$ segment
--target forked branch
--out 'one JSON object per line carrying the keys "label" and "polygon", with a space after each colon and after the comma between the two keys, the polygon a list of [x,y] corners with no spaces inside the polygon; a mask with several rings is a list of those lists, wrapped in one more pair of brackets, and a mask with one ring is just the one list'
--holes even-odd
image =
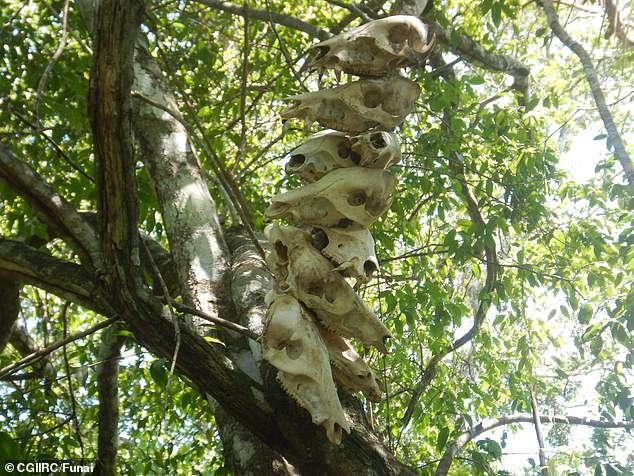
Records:
{"label": "forked branch", "polygon": [[591,91],[600,116],[603,122],[607,132],[609,142],[613,148],[614,154],[621,164],[625,173],[625,177],[629,185],[631,191],[634,195],[634,166],[608,106],[601,85],[599,78],[592,63],[592,59],[580,43],[574,40],[561,25],[559,22],[558,15],[553,5],[552,0],[538,0],[538,2],[543,8],[547,18],[550,27],[553,32],[565,46],[569,48],[578,58],[583,68],[584,74]]}
{"label": "forked branch", "polygon": [[[472,428],[462,433],[450,443],[439,463],[434,476],[446,476],[454,459],[464,448],[469,442],[478,436],[497,427],[503,426],[515,423],[534,423],[533,415],[529,413],[517,413],[483,421]],[[634,429],[634,421],[609,422],[578,417],[563,415],[546,416],[542,415],[539,419],[541,423],[552,423],[574,425],[582,425],[595,428],[614,429]]]}

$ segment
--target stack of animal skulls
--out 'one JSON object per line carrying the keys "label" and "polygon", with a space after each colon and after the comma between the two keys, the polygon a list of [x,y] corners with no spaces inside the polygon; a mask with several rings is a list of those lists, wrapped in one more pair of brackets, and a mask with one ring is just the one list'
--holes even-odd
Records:
{"label": "stack of animal skulls", "polygon": [[339,401],[333,378],[350,391],[360,391],[372,402],[380,399],[381,387],[373,372],[346,340],[351,337],[386,354],[385,340],[391,335],[386,327],[357,294],[345,278],[354,278],[357,285],[369,281],[378,268],[373,239],[367,227],[388,209],[398,180],[386,168],[401,159],[399,139],[391,131],[403,122],[421,91],[416,83],[400,75],[400,67],[423,66],[433,42],[426,25],[414,16],[392,16],[371,22],[314,46],[310,67],[317,70],[330,69],[361,77],[357,80],[341,86],[290,97],[294,104],[281,112],[282,117],[304,119],[307,130],[314,121],[329,129],[311,136],[293,152],[285,168],[286,173],[298,176],[304,185],[298,189],[275,196],[265,214],[268,219],[286,219],[297,226],[270,224],[264,232],[272,247],[266,261],[276,280],[275,290],[267,297],[269,306],[262,344],[264,358],[278,369],[278,380],[287,393],[309,412],[315,424],[323,425],[330,441],[340,443],[343,429],[349,433],[351,428]]}

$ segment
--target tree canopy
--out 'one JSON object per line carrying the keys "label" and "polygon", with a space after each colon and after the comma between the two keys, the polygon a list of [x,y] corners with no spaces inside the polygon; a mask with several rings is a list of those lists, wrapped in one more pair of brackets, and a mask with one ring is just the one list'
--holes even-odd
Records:
{"label": "tree canopy", "polygon": [[[337,0],[241,2],[160,0],[2,0],[0,20],[0,460],[96,459],[96,474],[329,474],[424,475],[518,474],[613,475],[634,473],[634,172],[631,156],[634,152],[634,3],[630,1],[403,0],[348,3]],[[380,270],[375,278],[357,290],[393,334],[386,357],[355,343],[386,389],[378,404],[339,389],[354,430],[336,446],[280,388],[273,368],[262,360],[259,340],[272,278],[265,262],[264,211],[273,196],[300,185],[283,171],[290,152],[307,138],[302,122],[279,119],[289,96],[345,83],[350,77],[307,70],[308,47],[368,21],[394,14],[417,15],[433,28],[436,43],[426,65],[406,71],[423,91],[399,132],[403,158],[389,168],[400,180],[390,208],[372,228]],[[534,454],[506,454],[521,423],[538,429]]]}

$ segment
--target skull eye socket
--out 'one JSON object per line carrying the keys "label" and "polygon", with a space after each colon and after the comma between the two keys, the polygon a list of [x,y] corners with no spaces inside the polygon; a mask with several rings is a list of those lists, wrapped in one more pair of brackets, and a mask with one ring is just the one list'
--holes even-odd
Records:
{"label": "skull eye socket", "polygon": [[286,347],[286,353],[290,360],[296,360],[302,356],[303,352],[303,344],[301,340],[296,340],[289,343]]}
{"label": "skull eye socket", "polygon": [[351,150],[349,146],[345,143],[344,144],[343,142],[339,144],[337,148],[337,152],[340,158],[346,158],[350,156],[351,154]]}
{"label": "skull eye socket", "polygon": [[376,133],[371,134],[370,139],[370,144],[377,149],[381,149],[386,147],[387,143],[382,133],[378,132]]}
{"label": "skull eye socket", "polygon": [[336,300],[336,294],[334,294],[333,295],[332,290],[327,290],[325,294],[324,295],[325,300],[331,304],[334,304]]}
{"label": "skull eye socket", "polygon": [[388,31],[388,41],[392,43],[397,44],[404,43],[408,39],[409,33],[407,25],[396,25]]}
{"label": "skull eye socket", "polygon": [[345,229],[346,229],[352,226],[354,222],[352,220],[345,218],[343,218],[337,223],[336,228]]}
{"label": "skull eye socket", "polygon": [[323,293],[323,289],[320,283],[316,282],[312,282],[310,286],[307,286],[306,291],[306,293],[311,294],[309,295],[321,297],[322,293]]}
{"label": "skull eye socket", "polygon": [[364,263],[364,272],[367,277],[371,276],[378,271],[376,264],[370,260],[366,260]]}
{"label": "skull eye socket", "polygon": [[320,251],[327,247],[329,243],[328,235],[322,230],[316,230],[312,235],[312,242],[315,247]]}
{"label": "skull eye socket", "polygon": [[322,101],[318,107],[319,115],[323,116],[328,119],[337,120],[342,121],[345,117],[345,111],[347,107],[343,101],[339,99],[333,100],[326,100]]}
{"label": "skull eye socket", "polygon": [[288,164],[288,167],[294,168],[298,168],[304,164],[306,159],[305,155],[301,154],[294,154],[296,155],[292,155]]}
{"label": "skull eye socket", "polygon": [[367,198],[366,197],[365,193],[362,191],[357,191],[350,193],[348,196],[348,204],[351,206],[360,206],[366,203]]}
{"label": "skull eye socket", "polygon": [[368,108],[375,108],[381,105],[383,97],[382,92],[378,89],[371,89],[364,93],[363,97],[364,105]]}

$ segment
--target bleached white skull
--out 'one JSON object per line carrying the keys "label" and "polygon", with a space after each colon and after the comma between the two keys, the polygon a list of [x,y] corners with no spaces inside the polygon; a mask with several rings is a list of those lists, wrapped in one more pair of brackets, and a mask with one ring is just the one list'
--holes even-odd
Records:
{"label": "bleached white skull", "polygon": [[351,167],[359,164],[359,157],[352,153],[350,139],[343,133],[331,130],[325,130],[311,136],[300,146],[290,153],[290,159],[285,168],[286,173],[290,175],[296,175],[305,183],[312,183],[319,179],[329,172],[337,168]]}
{"label": "bleached white skull", "polygon": [[372,21],[322,42],[312,47],[314,59],[309,62],[309,67],[316,69],[329,68],[355,75],[374,76],[383,76],[396,69],[408,66],[424,66],[427,57],[434,45],[434,37],[430,32],[429,27],[418,18],[413,16],[397,15]]}
{"label": "bleached white skull", "polygon": [[295,227],[283,226],[273,223],[266,228],[265,233],[272,246],[273,253],[281,252],[288,257],[288,267],[286,280],[278,283],[281,289],[295,297],[312,312],[324,326],[342,336],[356,338],[366,345],[372,345],[382,352],[386,354],[385,340],[391,336],[390,332],[362,300],[357,296],[352,288],[341,275],[333,270],[333,265],[312,244],[310,234]]}
{"label": "bleached white skull", "polygon": [[369,401],[379,402],[382,391],[382,386],[376,378],[375,374],[361,357],[350,345],[347,340],[326,329],[321,326],[318,326],[329,353],[330,360],[332,367],[332,373],[336,380],[348,390],[354,392],[361,391]]}
{"label": "bleached white skull", "polygon": [[391,202],[391,196],[397,186],[397,181],[393,174],[385,170],[371,169],[360,167],[348,167],[334,170],[315,182],[297,189],[272,197],[272,203],[265,212],[265,218],[270,219],[287,218],[296,224],[310,224],[333,228],[338,225],[353,223],[366,227],[380,217],[388,208]]}
{"label": "bleached white skull", "polygon": [[354,227],[336,228],[314,227],[312,233],[313,243],[325,257],[329,258],[336,266],[333,270],[339,272],[345,277],[351,277],[362,283],[368,282],[379,268],[378,261],[375,254],[375,243],[369,229]]}
{"label": "bleached white skull", "polygon": [[351,150],[359,159],[358,165],[370,168],[386,168],[390,165],[398,163],[401,158],[401,153],[400,142],[398,138],[395,134],[383,131],[370,131],[351,138]]}
{"label": "bleached white skull", "polygon": [[349,433],[351,427],[345,416],[336,392],[329,361],[330,358],[325,344],[317,327],[297,300],[291,296],[282,294],[277,296],[267,313],[267,319],[262,339],[263,357],[279,370],[278,380],[286,392],[311,414],[313,423],[324,427],[330,441],[336,444],[341,443],[342,429]]}
{"label": "bleached white skull", "polygon": [[306,131],[314,121],[325,127],[348,133],[359,133],[372,129],[393,130],[403,122],[420,93],[420,87],[415,82],[400,76],[396,76],[385,79],[364,79],[341,86],[288,97],[295,103],[281,112],[281,118],[286,119],[295,118],[304,119]]}

